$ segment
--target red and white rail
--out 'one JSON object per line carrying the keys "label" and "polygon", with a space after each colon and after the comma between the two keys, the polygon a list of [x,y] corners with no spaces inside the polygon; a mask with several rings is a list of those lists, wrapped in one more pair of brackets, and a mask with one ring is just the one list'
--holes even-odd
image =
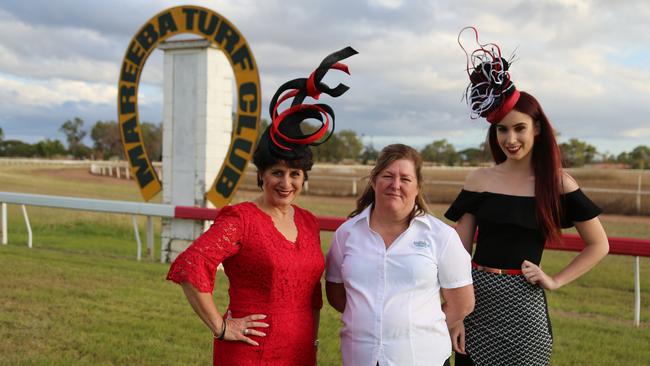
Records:
{"label": "red and white rail", "polygon": [[[152,203],[145,203],[45,195],[5,192],[0,192],[0,196],[2,219],[2,244],[7,244],[7,215],[6,204],[14,204],[21,205],[28,234],[28,246],[32,248],[32,232],[25,206],[34,206],[132,215],[132,219],[137,245],[137,260],[141,259],[142,248],[135,216],[147,216],[147,247],[153,259],[153,217],[199,220],[213,220],[219,211],[215,209]],[[644,239],[616,237],[609,237],[610,254],[626,255],[635,257],[634,275],[635,289],[635,325],[640,325],[640,257],[650,257],[650,240]],[[562,243],[547,243],[546,248],[551,250],[574,251],[581,251],[585,244],[577,234],[564,234]],[[344,222],[346,218],[323,216],[318,216],[321,231],[334,231]],[[165,258],[162,254],[163,248],[161,248],[161,258]]]}

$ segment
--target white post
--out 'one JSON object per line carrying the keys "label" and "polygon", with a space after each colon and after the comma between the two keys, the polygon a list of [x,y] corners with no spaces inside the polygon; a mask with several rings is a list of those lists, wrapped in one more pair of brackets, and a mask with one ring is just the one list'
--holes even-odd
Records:
{"label": "white post", "polygon": [[634,321],[634,325],[638,327],[640,324],[640,309],[641,305],[640,296],[640,261],[639,256],[635,256],[635,300]]}
{"label": "white post", "polygon": [[121,178],[121,174],[120,167],[119,165],[116,165],[116,175],[119,180]]}
{"label": "white post", "polygon": [[636,203],[637,215],[641,215],[641,197],[642,179],[643,171],[642,169],[638,177],[638,185],[636,199]]}
{"label": "white post", "polygon": [[147,237],[146,236],[147,244],[147,252],[149,256],[153,261],[154,257],[154,245],[153,247],[154,238],[153,221],[151,216],[147,216],[147,229],[146,233]]}
{"label": "white post", "polygon": [[355,196],[357,195],[357,182],[356,178],[353,178],[352,183],[352,195]]}
{"label": "white post", "polygon": [[32,248],[32,232],[31,227],[27,213],[25,204],[20,206],[22,206],[22,210],[26,226],[28,235],[28,247],[31,248]]}
{"label": "white post", "polygon": [[304,181],[303,191],[306,195],[309,191],[309,181]]}
{"label": "white post", "polygon": [[[205,199],[205,193],[210,187],[226,157],[232,133],[232,113],[234,76],[230,65],[224,53],[206,40],[183,40],[164,42],[158,47],[164,51],[164,86],[163,153],[162,179],[163,185],[163,203],[177,205],[204,207],[209,206]],[[162,246],[161,261],[171,261],[207,228],[203,221],[164,219],[162,226]]]}
{"label": "white post", "polygon": [[[165,247],[170,243],[166,242],[165,243],[164,237],[161,241],[160,254],[160,263],[164,263],[163,264],[167,262],[167,257],[169,252],[168,247]],[[166,222],[167,224],[169,220],[162,219],[161,226],[161,232],[165,229]],[[162,232],[161,234],[162,237]]]}
{"label": "white post", "polygon": [[8,242],[8,236],[7,229],[8,231],[7,220],[7,207],[6,203],[3,202],[1,205],[2,219],[2,244],[7,246]]}
{"label": "white post", "polygon": [[141,260],[142,248],[137,221],[135,215],[132,215],[132,222],[134,229],[135,236],[137,245],[137,260],[139,261]]}
{"label": "white post", "polygon": [[125,167],[125,171],[126,179],[129,180],[131,179],[131,176],[129,167],[127,167],[129,166]]}

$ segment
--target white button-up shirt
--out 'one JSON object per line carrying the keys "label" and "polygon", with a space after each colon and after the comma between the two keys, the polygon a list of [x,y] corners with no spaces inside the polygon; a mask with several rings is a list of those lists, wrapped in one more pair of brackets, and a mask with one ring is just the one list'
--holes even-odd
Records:
{"label": "white button-up shirt", "polygon": [[346,306],[342,317],[341,346],[343,366],[367,366],[436,365],[442,365],[451,353],[451,343],[441,306],[439,288],[456,288],[472,284],[470,257],[464,248],[455,230],[441,221],[429,215],[415,217],[408,228],[387,249],[380,235],[369,227],[371,205],[358,215],[346,221],[335,233],[327,258],[327,282],[343,283],[346,291]]}

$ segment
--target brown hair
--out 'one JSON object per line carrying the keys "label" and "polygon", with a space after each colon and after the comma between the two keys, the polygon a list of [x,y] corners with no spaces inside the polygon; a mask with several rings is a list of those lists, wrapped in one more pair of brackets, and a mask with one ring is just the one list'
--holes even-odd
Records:
{"label": "brown hair", "polygon": [[419,191],[415,201],[415,206],[408,219],[409,223],[415,216],[420,216],[430,212],[426,204],[422,190],[422,160],[418,152],[411,147],[403,144],[392,144],[383,148],[379,154],[377,161],[368,178],[368,182],[363,193],[357,200],[357,204],[356,209],[349,214],[348,217],[353,217],[359,214],[366,208],[375,202],[375,192],[371,184],[378,177],[381,172],[394,162],[401,159],[405,159],[411,161],[414,165],[416,174],[417,184]]}
{"label": "brown hair", "polygon": [[[522,91],[519,99],[513,109],[531,117],[534,123],[539,125],[539,134],[535,137],[531,161],[535,177],[535,197],[537,209],[537,218],[540,228],[546,239],[557,242],[561,241],[560,183],[561,179],[561,154],[555,138],[553,129],[539,102],[530,94]],[[491,125],[488,134],[488,141],[494,161],[499,164],[506,160],[506,156],[499,146],[496,135],[496,123]]]}

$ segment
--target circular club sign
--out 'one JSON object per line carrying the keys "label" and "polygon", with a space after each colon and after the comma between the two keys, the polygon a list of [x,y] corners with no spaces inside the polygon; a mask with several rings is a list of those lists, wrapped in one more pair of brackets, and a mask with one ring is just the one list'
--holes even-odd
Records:
{"label": "circular club sign", "polygon": [[221,49],[229,60],[235,76],[237,95],[237,110],[232,139],[227,155],[215,180],[206,196],[216,207],[222,207],[229,203],[238,186],[242,175],[253,153],[258,133],[261,104],[260,82],[257,67],[252,53],[245,39],[232,23],[219,14],[209,9],[196,6],[179,6],[162,11],[147,21],[132,39],[123,58],[118,86],[118,98],[117,105],[120,132],[125,153],[130,165],[132,175],[135,179],[145,200],[152,199],[161,189],[161,183],[146,152],[139,121],[137,100],[139,83],[142,70],[147,59],[158,44],[175,35],[187,33],[199,36],[209,41]]}

